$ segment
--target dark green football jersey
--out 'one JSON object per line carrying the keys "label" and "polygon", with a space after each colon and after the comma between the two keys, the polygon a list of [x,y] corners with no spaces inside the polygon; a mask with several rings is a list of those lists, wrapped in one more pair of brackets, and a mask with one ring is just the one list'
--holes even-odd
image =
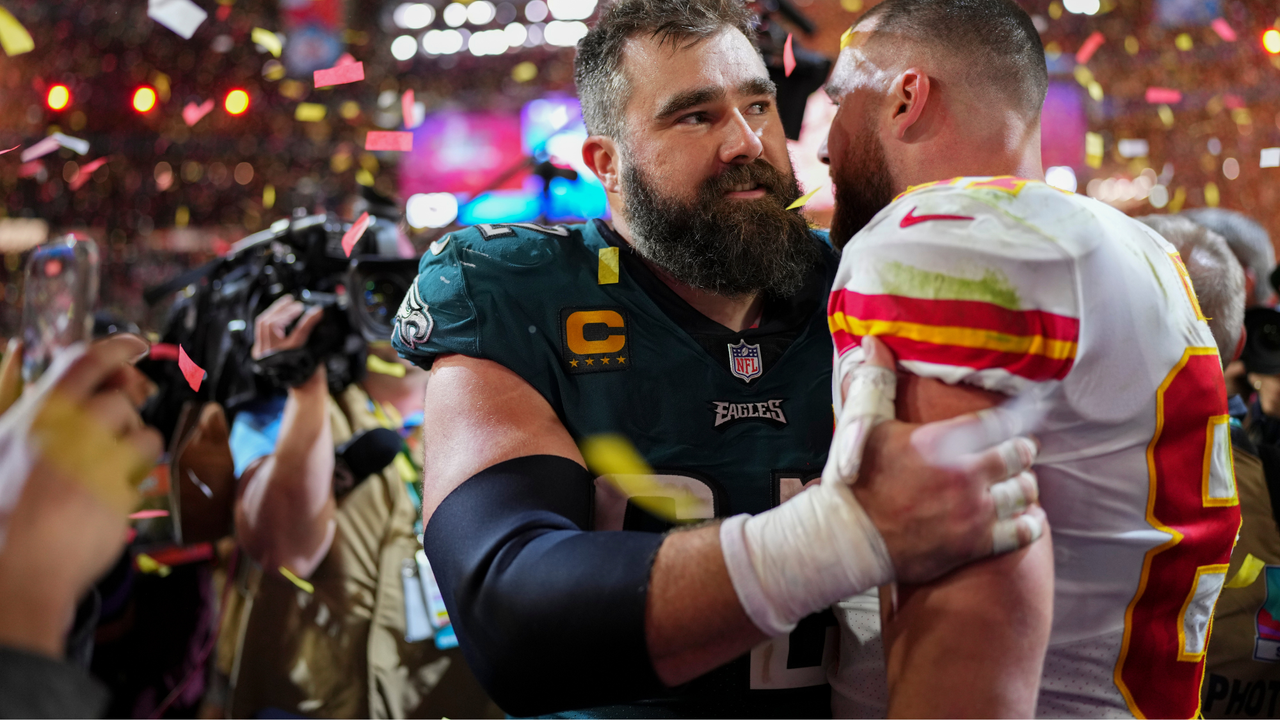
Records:
{"label": "dark green football jersey", "polygon": [[[419,275],[397,315],[393,344],[402,356],[426,368],[437,356],[454,353],[498,362],[524,379],[546,399],[576,441],[604,433],[625,435],[654,470],[658,487],[692,494],[698,502],[681,506],[680,523],[768,510],[821,474],[832,434],[831,379],[832,344],[826,321],[826,299],[838,260],[821,233],[813,234],[824,258],[794,302],[767,304],[761,327],[736,333],[722,327],[726,342],[695,333],[672,318],[673,304],[681,304],[599,220],[585,225],[544,227],[530,224],[481,225],[445,235],[422,256]],[[598,714],[652,716],[805,716],[831,713],[823,663],[835,655],[835,625],[829,613],[806,619],[789,638],[779,638],[735,662],[649,703],[600,709]],[[664,530],[667,526],[597,481],[596,529]],[[791,317],[772,322],[771,310]]]}

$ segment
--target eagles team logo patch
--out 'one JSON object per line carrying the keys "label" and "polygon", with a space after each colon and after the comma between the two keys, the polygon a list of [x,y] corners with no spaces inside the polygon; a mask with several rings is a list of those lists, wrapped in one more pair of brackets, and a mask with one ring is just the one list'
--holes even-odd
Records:
{"label": "eagles team logo patch", "polygon": [[713,428],[718,429],[725,425],[740,421],[752,420],[766,423],[775,427],[784,427],[788,422],[782,407],[784,399],[771,399],[762,402],[744,403],[739,403],[712,401],[711,408],[714,414]]}
{"label": "eagles team logo patch", "polygon": [[735,344],[728,344],[730,356],[730,370],[737,377],[748,383],[763,373],[760,348],[758,344],[748,344],[745,339]]}
{"label": "eagles team logo patch", "polygon": [[562,346],[563,358],[567,372],[577,374],[625,370],[633,364],[630,349],[626,315],[622,308],[566,308],[561,310]]}
{"label": "eagles team logo patch", "polygon": [[403,344],[411,350],[415,349],[428,341],[434,326],[434,321],[429,312],[429,306],[422,300],[416,280],[405,297],[396,315],[393,332],[397,334]]}

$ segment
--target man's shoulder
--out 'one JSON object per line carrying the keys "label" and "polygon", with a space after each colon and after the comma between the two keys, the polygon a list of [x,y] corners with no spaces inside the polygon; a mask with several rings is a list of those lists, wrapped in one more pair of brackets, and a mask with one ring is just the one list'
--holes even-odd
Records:
{"label": "man's shoulder", "polygon": [[[563,258],[570,249],[583,244],[586,225],[543,225],[532,223],[484,223],[454,231],[431,243],[420,260],[420,271],[430,265],[455,261],[466,261],[482,271],[499,271],[505,267],[528,267],[555,262]],[[483,267],[475,259],[485,260]]]}

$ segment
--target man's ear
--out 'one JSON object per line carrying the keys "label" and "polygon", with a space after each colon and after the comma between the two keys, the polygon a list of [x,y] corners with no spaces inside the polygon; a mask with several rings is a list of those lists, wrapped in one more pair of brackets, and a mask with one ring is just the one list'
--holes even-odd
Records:
{"label": "man's ear", "polygon": [[891,121],[895,139],[902,139],[921,117],[928,102],[931,84],[929,76],[921,69],[912,67],[904,71],[894,80],[890,89],[890,99],[893,103]]}
{"label": "man's ear", "polygon": [[586,165],[598,178],[606,191],[612,194],[620,193],[621,172],[620,159],[617,146],[612,138],[596,135],[589,137],[583,142],[582,153],[583,160]]}

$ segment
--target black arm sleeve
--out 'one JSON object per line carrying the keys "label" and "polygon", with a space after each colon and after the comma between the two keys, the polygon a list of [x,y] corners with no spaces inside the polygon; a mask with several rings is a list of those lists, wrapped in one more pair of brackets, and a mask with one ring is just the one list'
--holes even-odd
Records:
{"label": "black arm sleeve", "polygon": [[509,714],[525,716],[632,701],[665,693],[649,659],[645,633],[645,607],[650,571],[663,535],[637,532],[591,532],[594,477],[577,463],[561,457],[540,455],[518,458],[490,467],[462,483],[439,505],[425,529],[424,544],[465,657],[473,671],[494,700]]}
{"label": "black arm sleeve", "polygon": [[106,688],[82,669],[71,664],[14,648],[0,647],[0,718],[101,718],[107,707],[109,697]]}

